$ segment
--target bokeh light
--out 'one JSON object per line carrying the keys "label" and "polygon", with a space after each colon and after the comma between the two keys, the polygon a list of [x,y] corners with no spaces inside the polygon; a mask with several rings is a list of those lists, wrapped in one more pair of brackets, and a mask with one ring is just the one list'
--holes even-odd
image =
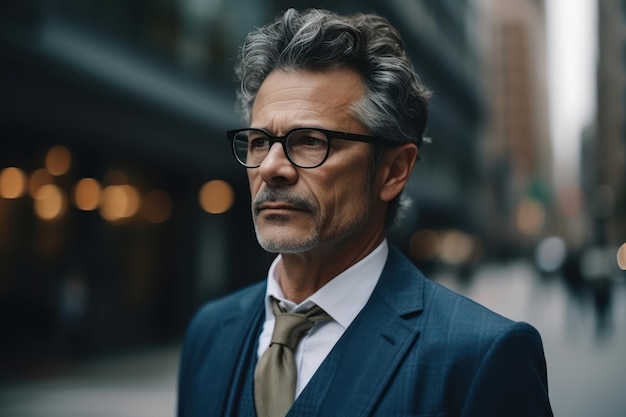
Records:
{"label": "bokeh light", "polygon": [[139,193],[136,188],[130,185],[126,184],[120,186],[126,197],[127,204],[126,209],[123,215],[124,218],[128,218],[132,217],[137,214],[140,208],[141,204],[141,197]]}
{"label": "bokeh light", "polygon": [[139,210],[141,203],[141,199],[137,190],[131,185],[126,184],[124,185],[113,185],[105,187],[102,191],[101,196],[100,212],[103,218],[109,221],[114,222],[134,216]]}
{"label": "bokeh light", "polygon": [[45,185],[53,183],[53,177],[45,168],[41,168],[36,170],[31,174],[30,181],[28,187],[29,194],[34,198],[37,194],[40,188]]}
{"label": "bokeh light", "polygon": [[516,215],[516,222],[518,230],[522,235],[529,236],[535,236],[539,234],[544,226],[545,218],[545,209],[541,203],[533,199],[528,198],[521,201],[518,207]]}
{"label": "bokeh light", "polygon": [[127,203],[124,191],[119,186],[115,185],[106,187],[102,190],[100,212],[101,216],[105,219],[112,222],[120,220],[126,211]]}
{"label": "bokeh light", "polygon": [[230,184],[221,180],[213,180],[204,184],[201,189],[199,195],[199,201],[202,208],[207,212],[213,214],[220,214],[229,210],[232,206],[234,202],[234,190]]}
{"label": "bokeh light", "polygon": [[98,181],[92,178],[84,178],[76,183],[74,190],[74,204],[79,210],[90,211],[97,209],[100,201],[101,187]]}
{"label": "bokeh light", "polygon": [[428,261],[433,260],[438,256],[440,243],[439,234],[435,231],[427,229],[422,229],[413,234],[410,240],[410,253],[413,259],[420,261]]}
{"label": "bokeh light", "polygon": [[453,229],[444,232],[441,237],[441,243],[439,256],[443,261],[453,265],[460,265],[469,262],[472,256],[474,249],[474,242],[472,237],[461,231]]}
{"label": "bokeh light", "polygon": [[71,155],[69,151],[65,146],[61,145],[56,145],[51,148],[47,153],[45,159],[45,166],[49,173],[55,176],[59,176],[64,174],[68,172],[71,166]]}
{"label": "bokeh light", "polygon": [[110,169],[105,175],[103,181],[104,184],[113,185],[120,185],[128,183],[129,181],[128,175],[123,171],[119,169]]}
{"label": "bokeh light", "polygon": [[15,199],[21,197],[24,193],[26,189],[27,179],[27,175],[20,169],[16,167],[10,167],[3,169],[0,173],[0,196],[7,199]]}
{"label": "bokeh light", "polygon": [[65,198],[61,190],[57,185],[51,184],[46,184],[38,190],[34,200],[34,207],[36,215],[43,220],[52,220],[62,215],[66,206]]}
{"label": "bokeh light", "polygon": [[171,216],[173,211],[171,198],[165,191],[159,190],[153,190],[145,195],[144,197],[141,211],[146,220],[151,223],[157,224],[165,222]]}
{"label": "bokeh light", "polygon": [[626,242],[619,247],[619,248],[617,252],[617,261],[618,265],[621,270],[626,270]]}
{"label": "bokeh light", "polygon": [[551,236],[542,240],[537,247],[535,253],[535,260],[538,267],[541,271],[550,273],[558,270],[562,265],[566,257],[566,246],[565,242],[561,237],[555,236]]}

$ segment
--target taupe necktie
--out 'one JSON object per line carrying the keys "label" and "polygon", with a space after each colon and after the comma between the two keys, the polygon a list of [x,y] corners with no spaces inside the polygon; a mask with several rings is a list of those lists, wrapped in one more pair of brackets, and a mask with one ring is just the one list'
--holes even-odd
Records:
{"label": "taupe necktie", "polygon": [[299,341],[310,328],[318,321],[328,320],[330,318],[318,305],[302,313],[287,313],[282,311],[277,300],[272,297],[272,307],[276,318],[275,325],[270,345],[260,358],[255,377],[255,404],[258,417],[284,417],[294,402],[296,389],[297,373],[294,355],[294,351]]}

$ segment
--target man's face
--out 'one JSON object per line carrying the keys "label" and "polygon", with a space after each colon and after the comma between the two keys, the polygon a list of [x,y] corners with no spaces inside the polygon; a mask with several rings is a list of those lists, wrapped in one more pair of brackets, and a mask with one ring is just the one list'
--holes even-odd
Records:
{"label": "man's face", "polygon": [[[267,156],[258,168],[248,170],[254,222],[258,240],[264,249],[271,252],[291,253],[307,251],[325,246],[331,249],[335,245],[357,245],[377,223],[383,222],[384,210],[376,199],[371,178],[371,146],[366,143],[340,140],[332,140],[329,158],[320,167],[309,169],[298,168],[289,162],[280,143],[274,143]],[[363,125],[350,114],[350,105],[362,97],[363,86],[360,76],[351,69],[340,68],[324,72],[293,72],[273,71],[264,81],[255,100],[251,115],[251,127],[263,129],[275,135],[283,136],[294,128],[311,127],[362,134],[369,133]]]}

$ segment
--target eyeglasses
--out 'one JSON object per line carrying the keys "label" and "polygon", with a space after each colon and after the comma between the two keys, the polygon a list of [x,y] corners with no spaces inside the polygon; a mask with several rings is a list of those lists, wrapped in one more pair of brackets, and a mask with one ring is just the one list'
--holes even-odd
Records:
{"label": "eyeglasses", "polygon": [[294,165],[301,168],[316,168],[323,164],[329,156],[331,147],[330,142],[335,139],[374,143],[389,143],[389,141],[378,137],[314,128],[297,128],[290,131],[284,136],[274,136],[261,129],[247,128],[227,131],[227,137],[231,142],[234,155],[239,163],[247,168],[256,168],[260,166],[274,143],[281,143],[287,159]]}

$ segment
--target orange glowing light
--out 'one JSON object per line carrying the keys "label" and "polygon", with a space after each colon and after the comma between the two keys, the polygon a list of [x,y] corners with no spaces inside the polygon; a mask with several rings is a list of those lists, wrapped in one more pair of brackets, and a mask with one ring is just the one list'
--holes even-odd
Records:
{"label": "orange glowing light", "polygon": [[103,218],[109,221],[114,222],[132,217],[139,211],[141,204],[141,198],[136,188],[127,184],[122,185],[113,185],[105,187],[102,191],[100,205],[100,212]]}
{"label": "orange glowing light", "polygon": [[230,184],[221,180],[213,180],[204,184],[201,189],[199,195],[199,201],[202,208],[207,212],[213,214],[220,214],[229,210],[232,206],[234,202],[234,190]]}
{"label": "orange glowing light", "polygon": [[53,183],[53,179],[50,173],[46,169],[42,168],[34,171],[31,175],[29,186],[28,190],[31,197],[35,198],[40,188],[45,185]]}
{"label": "orange glowing light", "polygon": [[24,193],[26,189],[27,177],[25,173],[20,169],[16,167],[8,167],[0,172],[0,196],[7,199],[15,199],[21,197]]}
{"label": "orange glowing light", "polygon": [[101,196],[100,213],[103,218],[109,221],[114,222],[122,219],[127,210],[128,203],[126,194],[121,186],[113,185],[103,188]]}
{"label": "orange glowing light", "polygon": [[39,189],[35,197],[34,204],[35,213],[43,220],[52,220],[60,216],[63,212],[66,205],[65,198],[61,190],[57,185],[51,184],[46,184]]}
{"label": "orange glowing light", "polygon": [[127,205],[126,203],[126,208],[122,217],[125,218],[129,218],[135,215],[139,211],[141,204],[141,198],[136,188],[130,185],[126,184],[120,186],[126,197]]}
{"label": "orange glowing light", "polygon": [[74,202],[77,208],[86,211],[91,211],[97,209],[100,201],[101,187],[98,181],[92,178],[84,178],[78,181],[74,189]]}
{"label": "orange glowing light", "polygon": [[51,175],[58,176],[63,175],[69,171],[71,164],[71,155],[69,151],[65,146],[61,145],[56,145],[51,148],[46,154],[45,163],[46,168]]}

